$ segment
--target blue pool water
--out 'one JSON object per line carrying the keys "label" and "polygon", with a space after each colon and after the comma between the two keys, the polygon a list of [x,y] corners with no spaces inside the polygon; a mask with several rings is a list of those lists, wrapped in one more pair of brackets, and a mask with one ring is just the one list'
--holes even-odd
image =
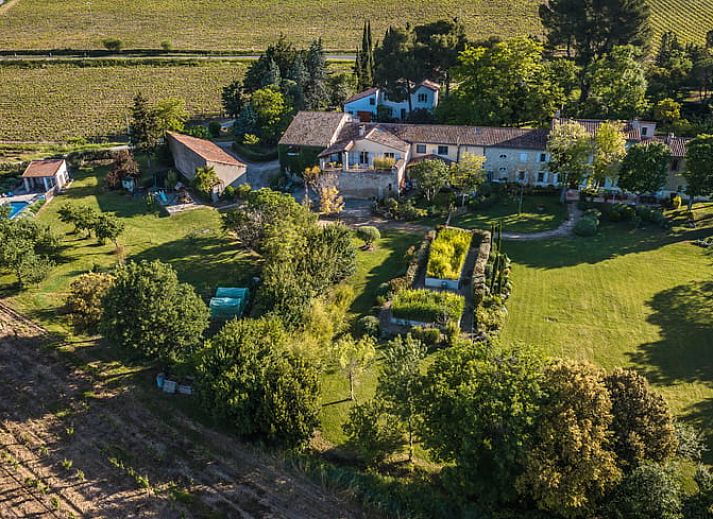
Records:
{"label": "blue pool water", "polygon": [[29,205],[27,202],[10,202],[11,209],[10,212],[9,218],[11,219],[16,216],[19,212]]}

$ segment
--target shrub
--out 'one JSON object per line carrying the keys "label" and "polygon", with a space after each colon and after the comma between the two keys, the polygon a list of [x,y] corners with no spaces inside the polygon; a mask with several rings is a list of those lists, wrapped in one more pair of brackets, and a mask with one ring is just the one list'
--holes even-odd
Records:
{"label": "shrub", "polygon": [[433,327],[429,327],[417,326],[412,329],[411,333],[414,338],[422,342],[426,346],[430,348],[438,345],[441,343],[442,339],[441,331],[437,328]]}
{"label": "shrub", "polygon": [[216,138],[220,137],[222,128],[222,126],[219,122],[215,121],[211,121],[208,126],[208,130],[212,137]]}
{"label": "shrub", "polygon": [[364,316],[357,320],[356,325],[356,331],[359,336],[364,336],[368,335],[377,339],[380,333],[380,322],[378,318],[374,316]]}
{"label": "shrub", "polygon": [[668,227],[669,223],[667,219],[661,210],[653,208],[646,206],[636,206],[636,214],[642,221],[656,224],[663,228]]}
{"label": "shrub", "polygon": [[476,309],[475,315],[476,321],[476,326],[479,331],[489,334],[498,332],[504,324],[507,316],[507,310],[501,297],[496,295],[489,295],[484,297],[481,303]]}
{"label": "shrub", "polygon": [[114,282],[114,277],[108,274],[90,273],[79,276],[70,286],[70,292],[66,301],[66,308],[71,324],[79,330],[92,332],[96,331],[103,315],[102,299]]}
{"label": "shrub", "polygon": [[222,197],[226,200],[235,200],[237,195],[236,189],[232,186],[227,186],[224,191],[222,195]]}
{"label": "shrub", "polygon": [[395,158],[389,157],[375,157],[373,161],[373,168],[376,170],[387,170],[392,168],[395,164]]}
{"label": "shrub", "polygon": [[438,234],[431,246],[427,268],[427,276],[440,279],[459,279],[472,239],[472,233],[463,229],[451,228],[444,228]]}
{"label": "shrub", "polygon": [[374,399],[365,403],[356,405],[351,409],[348,422],[343,425],[343,429],[348,439],[348,446],[355,451],[368,466],[375,466],[381,464],[391,455],[402,448],[404,432],[398,418],[386,411],[384,403],[378,399]]}
{"label": "shrub", "polygon": [[358,228],[356,232],[358,238],[364,241],[365,245],[369,248],[372,248],[374,242],[378,241],[381,237],[380,231],[376,227],[370,226],[364,226]]}
{"label": "shrub", "polygon": [[124,47],[124,43],[120,38],[109,37],[111,38],[106,38],[102,40],[102,44],[106,49],[110,51],[117,52],[121,51]]}
{"label": "shrub", "polygon": [[583,216],[575,225],[573,230],[576,235],[584,237],[594,236],[597,232],[599,223],[597,219],[593,217],[589,216]]}
{"label": "shrub", "polygon": [[238,199],[246,199],[252,190],[250,184],[246,183],[242,184],[240,184],[236,189],[236,195]]}
{"label": "shrub", "polygon": [[458,294],[447,292],[438,292],[422,289],[409,289],[398,292],[393,298],[391,310],[394,317],[419,322],[445,324],[450,321],[459,322],[465,306],[464,298]]}
{"label": "shrub", "polygon": [[165,51],[169,51],[173,49],[173,45],[172,41],[168,40],[163,40],[160,44],[162,49]]}

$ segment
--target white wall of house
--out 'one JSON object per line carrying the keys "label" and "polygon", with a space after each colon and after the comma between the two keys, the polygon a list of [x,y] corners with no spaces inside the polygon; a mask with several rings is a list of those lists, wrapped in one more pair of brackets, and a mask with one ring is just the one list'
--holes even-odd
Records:
{"label": "white wall of house", "polygon": [[349,162],[347,168],[357,168],[362,169],[367,168],[369,169],[373,167],[374,158],[388,156],[392,157],[397,161],[403,159],[406,161],[410,160],[410,154],[408,150],[404,152],[366,139],[356,140],[352,149],[348,152]]}
{"label": "white wall of house", "polygon": [[[459,160],[459,148],[457,145],[449,144],[427,143],[420,142],[422,143],[415,143],[411,145],[411,153],[413,157],[418,157],[426,155],[437,155],[455,162]],[[484,149],[480,148],[474,152],[482,155]],[[465,147],[460,147],[462,153]]]}
{"label": "white wall of house", "polygon": [[[374,93],[369,96],[344,104],[344,112],[358,118],[359,112],[367,112],[372,114],[372,117],[376,116],[378,106],[383,105],[391,110],[391,117],[402,120],[406,118],[409,112],[409,105],[408,100],[398,102],[390,100],[385,92],[381,89],[377,89]],[[424,109],[432,112],[438,104],[439,100],[439,92],[421,85],[412,92],[411,97],[411,110]]]}

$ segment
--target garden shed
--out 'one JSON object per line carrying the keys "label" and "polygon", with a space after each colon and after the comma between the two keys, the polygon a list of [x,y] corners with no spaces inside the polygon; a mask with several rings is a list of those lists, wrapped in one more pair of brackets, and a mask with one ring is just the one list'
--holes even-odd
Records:
{"label": "garden shed", "polygon": [[245,288],[218,287],[216,294],[210,301],[209,305],[212,318],[216,320],[226,320],[241,317],[245,311],[249,297],[249,290]]}

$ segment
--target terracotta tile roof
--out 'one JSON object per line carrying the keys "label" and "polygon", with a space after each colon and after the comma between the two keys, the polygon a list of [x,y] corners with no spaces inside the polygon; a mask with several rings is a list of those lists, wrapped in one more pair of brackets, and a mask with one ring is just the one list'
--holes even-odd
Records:
{"label": "terracotta tile roof", "polygon": [[393,149],[405,152],[410,148],[410,144],[401,139],[390,132],[378,126],[374,126],[363,138],[383,145]]}
{"label": "terracotta tile roof", "polygon": [[65,162],[63,159],[49,159],[45,160],[36,160],[31,162],[27,167],[22,176],[22,177],[26,178],[35,177],[33,178],[53,177],[57,174],[60,168]]}
{"label": "terracotta tile roof", "polygon": [[[574,121],[580,124],[593,136],[595,136],[600,126],[607,121],[603,120],[585,119],[567,119],[561,118],[559,119],[554,119],[552,123],[557,122],[562,123],[570,121]],[[626,122],[623,122],[623,130],[628,141],[640,141],[642,137],[639,129],[634,128],[630,120]]]}
{"label": "terracotta tile roof", "polygon": [[440,89],[440,85],[432,81],[428,80],[424,80],[415,87],[417,88],[421,86],[428,88],[435,91],[439,91]]}
{"label": "terracotta tile roof", "polygon": [[346,104],[366,98],[372,96],[378,92],[378,87],[371,87],[361,92],[357,93],[345,101],[344,104]]}
{"label": "terracotta tile roof", "polygon": [[312,112],[302,111],[297,114],[281,138],[278,144],[287,145],[321,147],[327,147],[334,143],[337,133],[345,122],[351,119],[349,115],[339,112]]}
{"label": "terracotta tile roof", "polygon": [[660,142],[667,145],[671,152],[673,158],[685,158],[687,150],[687,144],[692,139],[674,136],[658,137],[658,136],[651,139],[648,139],[642,142],[649,142],[651,141]]}
{"label": "terracotta tile roof", "polygon": [[181,144],[207,161],[229,165],[240,166],[245,167],[245,165],[212,142],[186,135],[168,131],[167,136],[172,139]]}

